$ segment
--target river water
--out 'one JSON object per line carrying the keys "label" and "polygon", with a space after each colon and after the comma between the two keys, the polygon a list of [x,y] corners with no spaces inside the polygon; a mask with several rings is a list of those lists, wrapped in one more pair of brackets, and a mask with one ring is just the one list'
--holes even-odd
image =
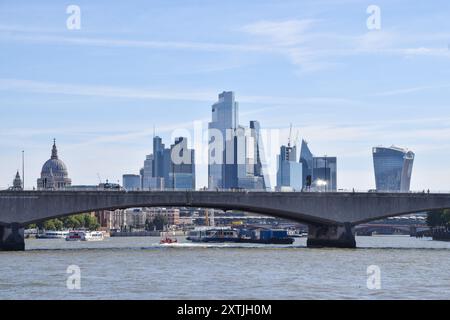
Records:
{"label": "river water", "polygon": [[[210,245],[192,244],[181,238],[179,244],[171,246],[159,245],[159,238],[148,237],[136,238],[108,238],[101,242],[68,242],[61,240],[26,239],[26,252],[0,252],[0,299],[411,299],[450,299],[450,243],[399,236],[378,236],[374,237],[357,237],[358,249],[306,249],[306,239],[299,239],[291,246],[283,246],[216,244]],[[80,268],[80,289],[73,289],[73,283],[73,274],[67,272],[68,267],[74,265]],[[379,281],[369,281],[375,275],[368,266],[374,266],[380,273]]]}

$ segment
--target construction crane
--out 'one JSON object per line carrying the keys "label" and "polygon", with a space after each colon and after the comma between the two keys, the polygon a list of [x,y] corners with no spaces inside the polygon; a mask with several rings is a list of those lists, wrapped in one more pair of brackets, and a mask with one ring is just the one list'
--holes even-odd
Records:
{"label": "construction crane", "polygon": [[296,136],[294,142],[294,147],[296,147],[298,143],[299,139],[299,130],[296,131]]}
{"label": "construction crane", "polygon": [[288,141],[288,147],[292,146],[291,145],[292,128],[292,122],[290,125],[290,129]]}

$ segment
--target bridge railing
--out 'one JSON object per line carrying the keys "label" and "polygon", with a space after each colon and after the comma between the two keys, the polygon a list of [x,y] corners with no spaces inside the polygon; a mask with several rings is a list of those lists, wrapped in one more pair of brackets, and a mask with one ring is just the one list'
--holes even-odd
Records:
{"label": "bridge railing", "polygon": [[[146,188],[147,189],[140,189],[128,190],[122,187],[120,188],[106,188],[98,187],[78,188],[51,189],[39,190],[35,188],[27,188],[23,190],[16,190],[11,188],[5,189],[0,191],[14,191],[18,192],[25,191],[43,191],[50,192],[54,191],[61,192],[78,192],[87,191],[128,192],[187,192],[192,191],[203,192],[228,192],[241,193],[264,192],[264,190],[255,190],[233,189],[218,189],[210,190],[202,189],[194,190],[190,189],[166,190]],[[450,194],[450,190],[430,190],[426,189],[422,190],[412,190],[407,192],[401,191],[381,191],[373,189],[341,189],[332,191],[330,190],[300,190],[280,191],[283,192],[314,193],[382,193],[386,193],[393,194],[391,193],[406,194]],[[266,192],[276,192],[273,190],[266,190]]]}

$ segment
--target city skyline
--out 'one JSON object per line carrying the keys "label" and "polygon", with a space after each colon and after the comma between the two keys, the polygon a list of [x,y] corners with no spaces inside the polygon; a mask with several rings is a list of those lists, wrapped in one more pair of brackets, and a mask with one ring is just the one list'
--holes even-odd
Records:
{"label": "city skyline", "polygon": [[[214,184],[210,185],[199,185],[195,183],[197,167],[205,167],[209,171],[210,163],[210,159],[205,157],[206,163],[199,162],[200,164],[195,161],[195,146],[192,147],[188,137],[174,137],[175,143],[170,146],[167,150],[162,138],[155,134],[155,126],[153,129],[153,140],[152,144],[153,154],[146,155],[146,159],[143,166],[137,171],[141,178],[141,189],[173,189],[173,186],[167,186],[167,181],[173,181],[174,173],[170,173],[172,178],[169,177],[169,171],[164,169],[172,159],[175,146],[180,145],[177,149],[182,152],[186,151],[190,153],[191,163],[193,163],[193,182],[195,186],[193,189],[209,188],[210,190],[221,189],[243,188],[251,190],[263,190],[266,188],[260,187],[256,187],[240,186],[241,180],[244,176],[241,176],[239,172],[246,172],[249,165],[248,161],[247,138],[249,128],[239,125],[239,109],[236,101],[236,110],[231,113],[234,120],[224,125],[219,131],[223,131],[223,137],[230,135],[235,136],[236,142],[229,141],[226,138],[223,144],[224,151],[223,160],[223,167],[236,165],[233,163],[227,163],[226,149],[230,147],[234,150],[232,156],[235,157],[233,161],[237,161],[235,172],[236,185],[232,185],[219,187]],[[336,182],[337,178],[337,157],[330,157],[326,155],[322,156],[317,156],[312,154],[309,148],[308,142],[302,139],[301,144],[300,151],[297,151],[298,145],[298,128],[294,128],[297,132],[297,136],[290,147],[291,143],[293,129],[291,124],[287,138],[288,142],[288,148],[291,150],[293,161],[304,168],[299,168],[302,177],[300,181],[290,182],[296,185],[303,184],[303,187],[306,188],[308,173],[314,177],[311,182],[324,181],[331,184],[326,189],[327,191],[348,190],[339,186]],[[260,147],[263,154],[264,152],[264,143],[262,137],[260,142],[255,142],[252,146],[256,149],[252,152],[255,163],[251,164],[252,171],[259,167],[261,177],[264,185],[268,185],[267,190],[274,190],[269,186],[273,182],[276,191],[280,185],[280,153],[276,153],[276,167],[272,167],[263,161],[259,163],[260,153]],[[215,150],[214,144],[211,144],[211,130],[217,130],[216,125],[211,126],[212,123],[218,122],[227,121],[227,112],[223,113],[218,117],[216,113],[218,104],[217,102],[212,105],[212,120],[214,121],[209,123],[208,129],[200,128],[203,137],[208,136],[208,140],[202,140],[200,149],[209,153]],[[53,176],[50,168],[46,171],[43,169],[52,161],[60,161],[63,168],[66,172],[65,164],[58,159],[58,153],[56,145],[56,140],[54,137],[51,157],[44,165],[39,176],[43,177],[42,174]],[[250,120],[250,131],[252,139],[260,135],[260,125],[258,120]],[[97,179],[100,179],[100,183],[107,181],[114,183],[115,180],[119,184],[123,181],[123,177],[127,175],[136,175],[132,169],[129,169],[120,174],[121,179],[113,180],[107,178],[103,181],[99,173],[97,173]],[[276,129],[264,136],[273,144],[273,140],[277,139],[281,140],[281,136],[285,135],[285,132]],[[235,104],[234,91],[226,92],[219,93],[219,103],[228,102],[222,99],[227,95],[232,95],[232,104]],[[403,150],[408,151],[408,149],[402,149],[394,145],[390,147],[384,147],[379,145],[372,148],[372,153],[376,149],[384,149]],[[275,142],[275,146],[279,143],[281,154],[286,147],[283,142]],[[157,166],[154,155],[160,153],[161,159],[156,161],[162,162]],[[377,172],[375,168],[375,187],[367,190],[372,190],[377,189]],[[161,179],[161,181],[146,181],[145,176],[149,176],[153,179]],[[408,187],[404,190],[409,189],[411,178],[412,166],[409,174]],[[37,179],[36,189],[40,188],[41,179]],[[269,181],[263,182],[267,176],[273,177]],[[149,163],[150,169],[149,173],[146,171],[147,163]],[[312,162],[312,171],[310,174],[308,169]],[[8,188],[15,185],[14,179],[12,185],[8,184]],[[194,127],[193,136],[196,137],[195,129],[199,129]],[[240,136],[245,139],[239,143]],[[83,183],[82,181],[81,185],[88,185],[91,183]],[[262,158],[265,159],[267,155],[262,154]],[[327,163],[330,162],[331,168],[328,168]],[[224,176],[228,174],[224,168]],[[198,141],[193,143],[198,147]],[[380,191],[388,191],[381,188]],[[159,173],[154,175],[155,170]],[[301,189],[295,188],[298,192]],[[17,179],[17,173],[14,178]],[[256,154],[258,158],[256,162]],[[243,159],[243,163],[239,162]],[[192,124],[195,127],[196,123]],[[173,131],[171,136],[174,136]],[[36,187],[34,184],[32,188]],[[184,187],[179,190],[187,188]],[[231,132],[225,132],[229,130]],[[208,142],[210,143],[208,147]],[[71,179],[69,179],[69,184]]]}
{"label": "city skyline", "polygon": [[[118,181],[123,173],[141,166],[142,156],[150,152],[154,124],[161,138],[169,142],[173,130],[182,127],[192,130],[193,121],[201,121],[204,128],[209,121],[209,110],[219,91],[234,90],[239,98],[242,124],[256,118],[264,129],[284,129],[278,145],[286,144],[290,123],[300,130],[300,136],[310,142],[316,155],[334,154],[339,160],[339,188],[371,189],[375,187],[371,149],[378,145],[407,147],[416,153],[411,189],[449,190],[450,173],[442,159],[450,156],[448,101],[450,54],[448,48],[450,23],[445,15],[449,8],[448,2],[438,1],[432,6],[401,1],[377,1],[381,9],[382,22],[380,30],[368,30],[366,24],[368,2],[342,1],[288,1],[281,3],[261,0],[259,6],[233,1],[221,5],[196,1],[178,2],[175,7],[161,1],[138,2],[135,8],[110,3],[107,10],[101,5],[79,0],[82,15],[81,30],[66,30],[66,4],[57,5],[51,2],[25,6],[5,0],[0,6],[0,48],[4,63],[0,67],[0,147],[2,151],[0,162],[0,188],[4,189],[11,185],[16,171],[21,169],[21,151],[25,149],[25,184],[29,189],[39,176],[40,167],[48,158],[48,145],[55,136],[75,184],[97,184],[99,173],[103,180]],[[207,165],[198,168],[197,187],[207,186]],[[274,187],[276,179],[272,172],[271,181]],[[275,153],[270,161],[277,162]]]}

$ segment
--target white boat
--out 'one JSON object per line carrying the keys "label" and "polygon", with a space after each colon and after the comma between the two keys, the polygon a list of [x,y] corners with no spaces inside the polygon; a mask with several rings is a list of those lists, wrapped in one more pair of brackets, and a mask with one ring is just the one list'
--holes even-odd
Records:
{"label": "white boat", "polygon": [[37,233],[36,238],[41,239],[63,239],[67,237],[69,233],[68,229],[64,231],[46,231],[43,233],[38,234]]}
{"label": "white boat", "polygon": [[104,236],[103,232],[97,231],[85,231],[73,230],[75,231],[70,231],[66,238],[66,241],[100,241],[104,240]]}

